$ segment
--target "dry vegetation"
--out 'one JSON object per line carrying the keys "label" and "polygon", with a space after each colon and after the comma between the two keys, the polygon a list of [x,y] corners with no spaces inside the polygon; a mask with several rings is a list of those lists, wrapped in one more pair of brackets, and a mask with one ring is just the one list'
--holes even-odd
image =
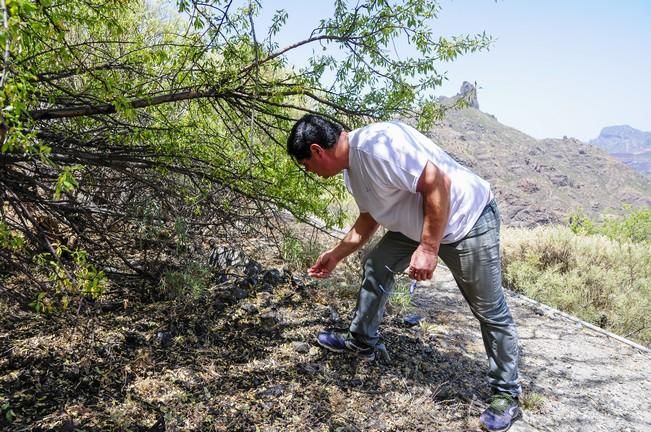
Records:
{"label": "dry vegetation", "polygon": [[534,229],[505,229],[503,234],[505,286],[539,301],[553,306],[601,327],[646,345],[651,345],[651,251],[648,243],[612,239],[600,234],[586,235],[575,234],[569,227],[548,226]]}
{"label": "dry vegetation", "polygon": [[[17,279],[5,287],[0,306],[0,340],[3,354],[0,358],[0,430],[140,431],[325,430],[347,431],[370,430],[478,430],[477,417],[488,395],[483,376],[485,365],[454,348],[459,344],[453,341],[444,349],[433,341],[444,337],[428,326],[406,327],[400,315],[410,308],[407,300],[399,295],[388,311],[383,333],[392,359],[360,364],[354,357],[326,353],[313,342],[315,333],[324,328],[345,329],[355,304],[358,274],[355,256],[332,279],[317,283],[306,280],[301,272],[290,270],[304,265],[306,251],[323,247],[314,236],[310,242],[289,241],[280,247],[283,257],[258,243],[253,246],[268,260],[253,276],[240,269],[213,270],[208,286],[184,291],[168,286],[157,296],[135,296],[140,290],[114,290],[110,285],[97,301],[84,301],[78,309],[56,310],[48,314],[36,314],[19,294],[28,284]],[[191,284],[188,279],[174,284]]]}

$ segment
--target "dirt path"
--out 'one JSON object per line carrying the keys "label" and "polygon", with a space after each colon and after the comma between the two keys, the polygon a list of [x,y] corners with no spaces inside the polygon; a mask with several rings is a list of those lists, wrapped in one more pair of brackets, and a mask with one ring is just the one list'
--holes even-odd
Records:
{"label": "dirt path", "polygon": [[[540,410],[525,411],[524,419],[510,429],[515,432],[532,431],[651,431],[651,356],[550,310],[534,305],[518,295],[508,293],[508,301],[518,325],[521,349],[521,376],[525,391],[542,395],[544,401]],[[443,268],[435,273],[435,282],[419,287],[415,300],[418,312],[434,325],[442,326],[437,332],[439,337],[431,343],[443,348],[452,344],[459,344],[459,328],[468,329],[460,346],[469,356],[484,362],[484,352],[479,331],[471,331],[477,325],[448,271]]]}

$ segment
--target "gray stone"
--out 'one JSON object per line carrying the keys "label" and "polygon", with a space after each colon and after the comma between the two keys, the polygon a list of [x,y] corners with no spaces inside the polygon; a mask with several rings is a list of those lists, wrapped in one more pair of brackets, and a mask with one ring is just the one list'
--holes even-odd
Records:
{"label": "gray stone", "polygon": [[236,300],[239,300],[247,298],[249,294],[248,290],[244,289],[241,287],[235,287],[231,292],[231,297]]}
{"label": "gray stone", "polygon": [[340,316],[337,311],[335,307],[333,305],[329,305],[328,308],[329,315],[329,319],[334,322],[336,322],[340,321]]}
{"label": "gray stone", "polygon": [[253,314],[257,312],[258,310],[256,306],[250,303],[246,303],[241,306],[241,307],[243,310],[250,314]]}
{"label": "gray stone", "polygon": [[172,336],[170,332],[166,331],[158,331],[155,338],[157,343],[162,347],[166,347],[170,345],[172,341]]}
{"label": "gray stone", "polygon": [[277,269],[271,269],[262,273],[262,281],[273,286],[275,286],[279,284],[283,281],[284,275],[282,271]]}
{"label": "gray stone", "polygon": [[302,342],[294,342],[293,345],[294,351],[298,352],[299,353],[308,353],[310,349],[310,345],[308,343]]}

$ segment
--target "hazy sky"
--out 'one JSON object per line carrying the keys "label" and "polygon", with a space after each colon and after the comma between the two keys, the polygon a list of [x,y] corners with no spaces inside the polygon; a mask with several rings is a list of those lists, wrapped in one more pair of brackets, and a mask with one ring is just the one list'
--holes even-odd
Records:
{"label": "hazy sky", "polygon": [[[450,63],[441,65],[450,79],[436,94],[448,96],[455,94],[464,80],[477,82],[480,109],[496,116],[499,121],[538,138],[570,136],[586,141],[597,137],[602,127],[623,124],[646,131],[651,130],[651,0],[442,0],[440,17],[432,23],[436,32],[445,35],[486,32],[496,39],[490,51],[466,55]],[[285,9],[289,13],[288,26],[282,36],[287,42],[299,40],[324,17],[331,14],[333,1],[328,0],[262,0],[264,13],[257,19],[256,28],[262,27],[266,17],[276,9]]]}

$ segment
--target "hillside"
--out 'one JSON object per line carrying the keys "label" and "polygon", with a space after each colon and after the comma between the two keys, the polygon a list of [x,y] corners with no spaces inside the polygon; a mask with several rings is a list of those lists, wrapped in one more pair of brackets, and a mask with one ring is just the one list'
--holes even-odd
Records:
{"label": "hillside", "polygon": [[627,165],[639,172],[647,175],[651,177],[651,149],[644,152],[636,153],[611,153],[612,156],[620,160]]}
{"label": "hillside", "polygon": [[[625,203],[635,207],[651,206],[651,180],[596,147],[572,138],[538,140],[520,131],[502,124],[493,116],[473,107],[461,110],[448,111],[446,118],[435,125],[429,135],[435,142],[448,151],[463,164],[490,181],[500,202],[503,219],[508,224],[516,226],[532,226],[540,224],[564,222],[572,211],[582,210],[593,217],[611,213],[619,213]],[[475,99],[472,104],[479,106]]]}

